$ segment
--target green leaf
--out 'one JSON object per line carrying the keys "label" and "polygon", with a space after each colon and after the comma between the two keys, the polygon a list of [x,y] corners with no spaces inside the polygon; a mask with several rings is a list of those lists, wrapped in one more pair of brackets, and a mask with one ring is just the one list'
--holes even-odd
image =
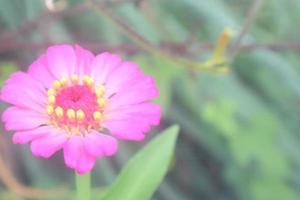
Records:
{"label": "green leaf", "polygon": [[14,72],[18,70],[18,68],[16,64],[12,62],[0,62],[0,86],[1,88],[3,84],[6,79],[8,79],[9,75]]}
{"label": "green leaf", "polygon": [[40,13],[42,11],[43,5],[42,1],[32,0],[23,1],[17,0],[12,0],[10,1],[0,1],[0,21],[3,21],[4,23],[7,27],[7,29],[15,29],[23,23],[24,21],[29,20],[35,19]]}
{"label": "green leaf", "polygon": [[150,199],[153,194],[161,182],[168,170],[169,165],[172,157],[179,128],[177,125],[173,125],[173,126],[164,131],[160,134],[135,155],[128,163],[123,169],[115,182],[102,199],[105,200],[145,200]]}
{"label": "green leaf", "polygon": [[265,179],[261,178],[259,182],[258,180],[255,184],[253,184],[251,189],[254,191],[254,199],[259,200],[274,199],[278,199],[292,200],[297,199],[295,193],[291,187],[287,184],[281,181],[281,182],[275,179]]}

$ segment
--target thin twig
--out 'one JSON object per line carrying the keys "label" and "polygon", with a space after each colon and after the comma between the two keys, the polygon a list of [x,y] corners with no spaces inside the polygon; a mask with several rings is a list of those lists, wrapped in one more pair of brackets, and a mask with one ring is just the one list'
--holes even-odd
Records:
{"label": "thin twig", "polygon": [[157,47],[150,42],[135,31],[130,27],[107,6],[103,2],[92,0],[87,0],[88,5],[93,9],[99,14],[105,17],[109,20],[123,33],[140,47],[144,50],[152,54],[171,61],[178,64],[178,63],[182,66],[188,67],[190,70],[195,71],[201,70],[202,71],[225,73],[228,72],[222,67],[227,65],[227,63],[215,63],[207,62],[201,63],[182,57],[178,56],[174,56],[167,52]]}
{"label": "thin twig", "polygon": [[40,16],[34,19],[25,21],[18,27],[16,31],[10,31],[3,33],[2,34],[0,38],[0,44],[4,46],[9,46],[17,40],[19,36],[26,34],[27,32],[31,32],[35,29],[46,20],[52,19],[57,20],[66,17],[68,17],[85,11],[89,8],[84,4],[79,4],[75,6],[65,10],[57,12],[51,12],[47,10],[46,10],[40,14]]}
{"label": "thin twig", "polygon": [[118,29],[122,32],[126,34],[126,35],[143,49],[150,52],[157,54],[156,48],[146,39],[132,29],[126,24],[117,16],[114,13],[114,12],[103,3],[101,2],[97,2],[97,4],[94,0],[90,0],[88,1],[90,4],[91,8],[96,9],[96,11],[101,11],[101,14],[105,16],[108,19],[114,24],[115,24]]}
{"label": "thin twig", "polygon": [[252,5],[248,12],[247,16],[241,31],[238,36],[236,40],[233,44],[231,48],[230,55],[231,58],[234,58],[238,51],[240,46],[241,46],[242,41],[245,36],[249,31],[257,16],[257,14],[262,7],[264,2],[264,0],[255,0]]}

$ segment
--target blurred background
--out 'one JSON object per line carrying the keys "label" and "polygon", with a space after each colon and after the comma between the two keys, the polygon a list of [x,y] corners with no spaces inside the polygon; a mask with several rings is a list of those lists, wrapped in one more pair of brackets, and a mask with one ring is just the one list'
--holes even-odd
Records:
{"label": "blurred background", "polygon": [[[123,142],[116,157],[98,160],[96,168],[93,173],[94,196],[100,195],[107,185],[111,184],[123,165],[159,131],[176,122],[181,128],[173,163],[168,174],[153,198],[157,200],[290,200],[300,199],[300,39],[299,31],[300,23],[300,0],[294,0],[122,0],[102,0],[94,1],[72,0],[0,0],[0,86],[12,71],[27,70],[28,65],[52,44],[67,43],[78,44],[96,53],[107,51],[121,54],[124,59],[135,60],[145,72],[155,77],[160,91],[160,96],[157,101],[162,105],[164,112],[161,126],[155,129],[143,143]],[[1,123],[0,148],[0,199],[73,199],[71,191],[74,187],[73,172],[64,166],[61,152],[47,160],[32,157],[28,145],[13,145],[11,141],[12,133],[5,132]],[[1,112],[8,106],[1,102],[0,106]]]}

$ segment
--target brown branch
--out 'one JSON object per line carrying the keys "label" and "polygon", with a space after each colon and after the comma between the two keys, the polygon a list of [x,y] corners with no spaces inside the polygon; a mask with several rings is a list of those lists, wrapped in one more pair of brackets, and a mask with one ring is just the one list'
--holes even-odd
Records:
{"label": "brown branch", "polygon": [[256,44],[252,44],[242,45],[241,44],[239,48],[244,51],[251,51],[259,49],[265,49],[275,51],[299,51],[300,49],[300,42],[281,42],[275,43],[274,41],[274,43]]}
{"label": "brown branch", "polygon": [[18,27],[16,31],[10,31],[3,33],[2,34],[0,38],[0,44],[3,46],[0,48],[9,48],[10,46],[14,46],[14,44],[18,38],[20,36],[32,31],[45,21],[50,20],[59,20],[59,19],[71,16],[75,14],[81,13],[88,10],[88,7],[84,4],[79,4],[75,6],[65,10],[56,12],[52,12],[48,10],[46,10],[39,15],[36,19],[30,20],[25,21]]}
{"label": "brown branch", "polygon": [[[137,54],[140,50],[141,49],[137,47],[132,45],[123,44],[117,45],[113,45],[105,44],[101,42],[82,42],[78,41],[77,43],[86,48],[89,49],[94,52],[97,53],[104,51],[121,52],[128,54],[126,55],[130,55]],[[31,43],[33,42],[13,42],[8,45],[6,44],[7,45],[0,44],[0,55],[3,54],[27,50],[33,51],[38,51],[48,49],[46,48],[50,46],[55,44],[51,42]]]}
{"label": "brown branch", "polygon": [[[94,53],[98,53],[103,51],[120,52],[124,53],[128,55],[134,55],[140,53],[140,48],[134,45],[126,44],[122,44],[116,45],[106,44],[102,42],[92,42],[78,41],[77,43],[84,47],[89,49],[93,51]],[[159,48],[163,49],[175,55],[183,55],[188,56],[194,53],[202,51],[211,51],[214,47],[214,45],[210,43],[204,43],[200,45],[196,48],[190,49],[189,46],[184,43],[166,42],[162,42],[159,46]],[[244,52],[249,52],[258,50],[262,49],[274,51],[300,51],[300,42],[277,42],[279,43],[249,44],[240,45],[239,49]],[[6,54],[6,53],[22,51],[27,50],[36,51],[45,50],[49,46],[53,45],[53,43],[49,42],[36,43],[28,42],[18,42],[14,42],[9,44],[10,45],[0,43],[0,54]]]}

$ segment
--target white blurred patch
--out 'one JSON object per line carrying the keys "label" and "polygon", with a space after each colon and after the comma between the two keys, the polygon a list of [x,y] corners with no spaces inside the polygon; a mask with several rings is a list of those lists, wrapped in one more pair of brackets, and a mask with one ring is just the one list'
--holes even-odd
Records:
{"label": "white blurred patch", "polygon": [[52,12],[56,12],[64,10],[68,5],[68,1],[66,0],[44,0],[45,5],[48,10]]}

